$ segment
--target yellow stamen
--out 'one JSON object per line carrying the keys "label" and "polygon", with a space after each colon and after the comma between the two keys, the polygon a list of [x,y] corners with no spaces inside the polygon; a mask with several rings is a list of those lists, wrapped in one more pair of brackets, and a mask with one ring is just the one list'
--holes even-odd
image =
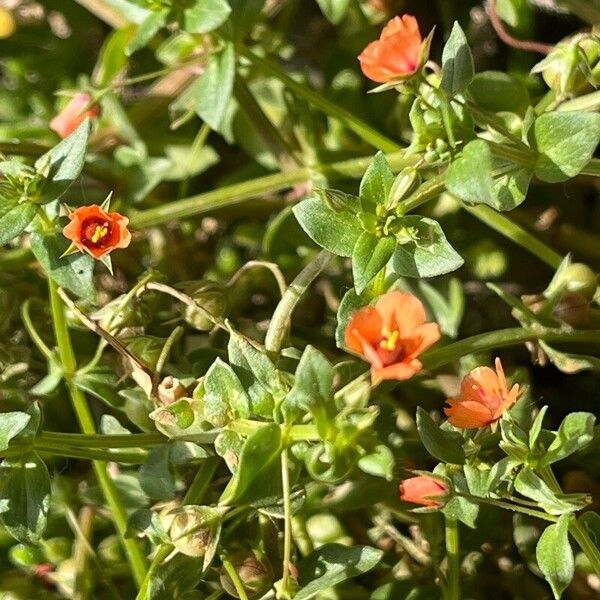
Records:
{"label": "yellow stamen", "polygon": [[384,339],[380,341],[380,347],[385,350],[390,351],[390,352],[396,350],[399,341],[400,335],[399,330],[389,331],[386,327],[381,332]]}
{"label": "yellow stamen", "polygon": [[93,234],[91,238],[92,243],[97,243],[105,237],[108,233],[108,227],[106,226],[102,226],[98,225],[95,229]]}

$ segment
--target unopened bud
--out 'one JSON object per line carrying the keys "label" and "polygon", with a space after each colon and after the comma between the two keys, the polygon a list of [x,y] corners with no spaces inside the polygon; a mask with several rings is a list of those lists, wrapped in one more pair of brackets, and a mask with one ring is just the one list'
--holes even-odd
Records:
{"label": "unopened bud", "polygon": [[582,263],[572,263],[566,270],[564,276],[567,291],[576,293],[582,296],[589,301],[593,299],[597,289],[598,283],[598,278],[595,272],[589,267]]}
{"label": "unopened bud", "polygon": [[222,513],[217,509],[198,506],[184,506],[177,510],[170,529],[171,542],[179,552],[188,556],[197,557],[203,557],[214,546],[220,526]]}
{"label": "unopened bud", "polygon": [[[256,552],[252,551],[241,551],[229,556],[228,560],[236,571],[243,585],[249,599],[259,598],[266,593],[273,583],[273,577],[271,568],[266,559],[260,559]],[[221,571],[220,578],[221,585],[228,594],[236,598],[240,597],[227,571],[223,568]]]}
{"label": "unopened bud", "polygon": [[10,548],[8,555],[10,560],[15,566],[23,568],[32,568],[45,561],[42,552],[37,548],[21,544],[16,544]]}
{"label": "unopened bud", "polygon": [[386,208],[389,210],[393,210],[401,200],[405,198],[416,188],[420,181],[420,175],[417,169],[413,167],[407,167],[400,172],[396,178],[387,197]]}

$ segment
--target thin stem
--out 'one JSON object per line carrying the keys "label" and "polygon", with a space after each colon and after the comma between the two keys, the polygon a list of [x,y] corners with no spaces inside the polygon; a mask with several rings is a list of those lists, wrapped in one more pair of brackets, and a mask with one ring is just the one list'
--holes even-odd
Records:
{"label": "thin stem", "polygon": [[21,308],[21,319],[28,333],[38,350],[45,356],[47,360],[51,360],[53,357],[52,352],[42,339],[38,332],[36,330],[30,315],[30,308],[33,298],[28,298],[23,304]]}
{"label": "thin stem", "polygon": [[286,597],[289,580],[292,548],[292,513],[289,474],[289,463],[287,446],[282,450],[281,457],[281,473],[283,494],[284,526],[283,568],[281,588],[281,597]]}
{"label": "thin stem", "polygon": [[267,352],[279,353],[288,329],[291,317],[291,314],[302,296],[310,285],[332,259],[333,255],[328,250],[322,250],[298,275],[292,282],[284,294],[281,300],[274,311],[265,339],[265,348]]}
{"label": "thin stem", "polygon": [[[64,308],[59,295],[59,287],[50,277],[48,282],[51,308],[58,350],[74,409],[81,428],[85,434],[96,434],[94,421],[85,397],[84,393],[75,386],[72,379],[76,371],[76,361],[67,324]],[[100,487],[108,504],[119,535],[137,585],[141,584],[144,578],[146,570],[146,559],[136,539],[125,539],[128,515],[113,479],[107,474],[107,462],[96,460],[92,463]]]}
{"label": "thin stem", "polygon": [[[347,178],[361,178],[372,159],[372,155],[321,165],[313,169],[303,167],[283,173],[277,173],[230,185],[141,211],[129,214],[131,226],[138,229],[154,226],[178,219],[200,215],[219,209],[240,204],[252,198],[284,190],[312,179],[314,175],[321,174],[332,181]],[[395,152],[386,157],[392,169],[397,171],[416,162],[418,157],[406,157],[404,152]]]}
{"label": "thin stem", "polygon": [[488,206],[484,205],[473,207],[463,204],[463,209],[475,217],[489,227],[528,251],[554,269],[558,267],[562,261],[562,256],[512,220]]}
{"label": "thin stem", "polygon": [[552,522],[558,522],[558,517],[541,511],[530,509],[526,507],[512,504],[490,498],[485,498],[468,494],[458,493],[454,492],[455,496],[463,497],[473,502],[485,504],[506,510],[523,514],[536,518]]}
{"label": "thin stem", "polygon": [[249,600],[244,586],[238,574],[233,565],[226,557],[222,556],[221,559],[223,566],[230,578],[237,593],[238,598],[241,600]]}
{"label": "thin stem", "polygon": [[278,265],[272,262],[256,260],[251,260],[246,263],[232,276],[227,285],[227,287],[233,287],[241,277],[245,273],[249,270],[256,268],[264,268],[270,271],[277,283],[280,294],[282,297],[286,291],[287,285],[283,275]]}
{"label": "thin stem", "polygon": [[249,60],[251,64],[259,69],[264,73],[279,79],[287,88],[320,110],[329,115],[340,120],[366,142],[385,152],[393,152],[400,149],[400,145],[379,132],[363,121],[359,119],[351,112],[337,105],[323,96],[319,92],[292,78],[280,67],[269,59],[263,58],[241,45],[237,45],[238,54]]}
{"label": "thin stem", "polygon": [[447,563],[447,581],[446,596],[447,600],[461,600],[460,591],[460,545],[458,521],[454,518],[445,515],[445,540]]}
{"label": "thin stem", "polygon": [[495,350],[504,347],[516,345],[530,341],[541,340],[551,342],[600,344],[600,331],[593,330],[566,331],[555,329],[538,329],[509,328],[476,335],[447,345],[439,348],[435,348],[424,353],[421,358],[425,367],[432,370],[454,361],[463,356],[474,353]]}

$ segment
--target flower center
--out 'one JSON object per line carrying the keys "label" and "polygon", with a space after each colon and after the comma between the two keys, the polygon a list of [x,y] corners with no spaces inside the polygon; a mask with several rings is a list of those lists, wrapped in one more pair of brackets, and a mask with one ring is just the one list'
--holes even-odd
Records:
{"label": "flower center", "polygon": [[385,350],[392,352],[397,349],[400,337],[398,329],[391,331],[386,328],[384,328],[381,333],[383,338],[379,343],[380,347]]}
{"label": "flower center", "polygon": [[112,231],[111,225],[108,221],[97,219],[91,219],[83,223],[82,230],[82,240],[85,245],[89,247],[102,247],[106,245],[110,239]]}

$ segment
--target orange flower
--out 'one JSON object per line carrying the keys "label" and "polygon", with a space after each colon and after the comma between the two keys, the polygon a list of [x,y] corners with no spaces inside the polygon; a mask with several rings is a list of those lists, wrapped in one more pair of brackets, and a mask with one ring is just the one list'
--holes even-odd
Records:
{"label": "orange flower", "polygon": [[345,343],[349,349],[364,357],[371,365],[371,375],[374,383],[384,379],[407,380],[423,368],[417,356],[440,339],[440,331],[437,323],[427,323],[424,307],[420,300],[413,295],[395,290],[381,296],[374,306],[368,306],[354,313],[348,324],[345,334]]}
{"label": "orange flower", "polygon": [[521,392],[518,384],[513,385],[509,391],[500,359],[496,357],[495,364],[495,371],[488,367],[478,367],[471,371],[462,381],[460,397],[447,400],[448,407],[444,409],[450,423],[456,427],[465,429],[470,428],[482,428],[498,420],[517,400]]}
{"label": "orange flower", "polygon": [[415,17],[411,15],[405,15],[392,18],[382,30],[379,40],[370,43],[358,57],[364,75],[375,82],[386,83],[392,80],[411,76],[425,63],[429,47],[429,38],[423,43],[418,23]]}
{"label": "orange flower", "polygon": [[116,212],[108,213],[98,205],[82,206],[69,214],[70,222],[63,230],[63,234],[80,250],[88,253],[96,259],[101,259],[115,249],[128,247],[131,239],[131,235],[127,227],[129,219]]}
{"label": "orange flower", "polygon": [[439,502],[438,498],[445,497],[448,493],[448,487],[440,481],[431,477],[423,475],[404,480],[400,485],[400,499],[404,501],[429,507],[434,507],[438,508],[443,506],[443,502]]}
{"label": "orange flower", "polygon": [[65,138],[75,131],[84,120],[89,117],[91,119],[98,117],[100,113],[100,108],[97,104],[86,110],[85,110],[90,104],[92,100],[91,96],[86,93],[77,93],[72,98],[68,104],[64,107],[60,113],[51,120],[49,125],[61,138]]}

